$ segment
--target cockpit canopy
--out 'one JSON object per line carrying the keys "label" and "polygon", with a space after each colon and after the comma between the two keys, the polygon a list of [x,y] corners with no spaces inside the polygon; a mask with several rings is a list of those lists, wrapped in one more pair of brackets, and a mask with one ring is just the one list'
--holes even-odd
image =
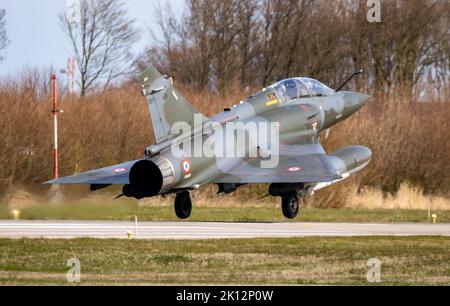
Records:
{"label": "cockpit canopy", "polygon": [[291,100],[299,98],[314,97],[320,97],[329,96],[335,94],[335,91],[318,81],[310,78],[302,77],[292,78],[281,81],[269,86],[269,88],[275,89],[284,94],[287,100]]}

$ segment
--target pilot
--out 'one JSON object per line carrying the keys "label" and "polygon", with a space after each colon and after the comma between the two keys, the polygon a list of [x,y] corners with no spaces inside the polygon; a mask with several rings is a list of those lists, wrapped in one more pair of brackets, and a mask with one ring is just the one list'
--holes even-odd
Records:
{"label": "pilot", "polygon": [[283,87],[284,85],[286,95],[290,100],[297,99],[298,97],[298,88],[297,83],[295,80],[291,79],[289,80],[285,80],[287,81],[283,82]]}

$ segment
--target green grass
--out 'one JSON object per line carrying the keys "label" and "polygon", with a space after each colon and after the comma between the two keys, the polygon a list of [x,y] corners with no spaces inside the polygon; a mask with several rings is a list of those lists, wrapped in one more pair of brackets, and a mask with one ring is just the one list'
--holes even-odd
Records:
{"label": "green grass", "polygon": [[[132,220],[136,214],[141,221],[147,220],[152,221],[168,221],[177,220],[172,206],[159,204],[142,206],[132,201],[99,201],[86,201],[70,202],[61,205],[49,204],[35,206],[21,209],[20,219],[57,219],[88,220]],[[300,210],[300,216],[294,221],[305,222],[422,222],[427,222],[428,212],[423,210],[357,209],[320,209],[308,208]],[[200,202],[198,206],[194,204],[193,211],[190,221],[227,221],[250,222],[269,222],[286,221],[277,205],[267,204],[258,205],[254,204],[240,206],[236,205],[227,205],[210,207],[206,204]],[[0,204],[0,219],[8,219],[12,218],[10,211],[6,206]],[[442,211],[437,213],[439,222],[450,222],[450,211]]]}
{"label": "green grass", "polygon": [[381,260],[381,285],[438,285],[450,285],[450,238],[442,237],[356,237],[354,238],[305,238],[175,241],[101,240],[82,239],[70,240],[0,240],[0,284],[36,284],[40,285],[55,284],[66,284],[67,260],[71,258],[78,258],[81,263],[81,284],[87,285],[94,284],[347,284],[370,285],[365,277],[369,269],[366,265],[369,258],[377,258]]}

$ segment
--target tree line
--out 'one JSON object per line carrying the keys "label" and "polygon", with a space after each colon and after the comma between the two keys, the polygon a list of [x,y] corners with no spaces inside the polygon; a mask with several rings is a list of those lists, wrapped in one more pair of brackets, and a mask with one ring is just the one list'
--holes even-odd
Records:
{"label": "tree line", "polygon": [[[200,89],[206,88],[223,94],[235,86],[245,89],[264,87],[275,81],[292,76],[304,75],[316,78],[334,87],[346,76],[359,69],[363,69],[365,73],[355,86],[374,92],[391,93],[396,87],[407,87],[412,92],[422,92],[430,83],[434,92],[440,95],[448,88],[450,69],[450,45],[449,34],[450,2],[443,0],[391,0],[381,1],[381,22],[370,23],[367,17],[368,0],[186,0],[183,14],[175,14],[169,3],[156,7],[152,16],[158,27],[143,33],[153,41],[145,50],[135,58],[129,51],[143,34],[136,26],[134,19],[128,16],[126,2],[122,0],[80,0],[76,20],[64,14],[60,15],[61,27],[69,40],[78,65],[80,94],[83,96],[93,91],[107,88],[132,71],[139,72],[150,62],[174,77],[180,83]],[[0,55],[9,43],[5,28],[5,11],[0,9]]]}
{"label": "tree line", "polygon": [[381,23],[370,23],[367,19],[368,6],[366,0],[224,0],[218,1],[186,0],[187,10],[181,18],[173,13],[169,6],[161,7],[156,13],[162,39],[148,49],[142,61],[157,63],[180,82],[200,88],[208,87],[224,94],[230,85],[238,84],[241,88],[266,86],[275,81],[292,76],[304,75],[316,78],[332,86],[338,84],[346,76],[359,69],[363,69],[365,73],[356,86],[388,93],[399,86],[415,89],[428,82],[433,82],[438,91],[448,85],[450,57],[449,28],[450,5],[449,1],[429,0],[394,0],[381,2]]}

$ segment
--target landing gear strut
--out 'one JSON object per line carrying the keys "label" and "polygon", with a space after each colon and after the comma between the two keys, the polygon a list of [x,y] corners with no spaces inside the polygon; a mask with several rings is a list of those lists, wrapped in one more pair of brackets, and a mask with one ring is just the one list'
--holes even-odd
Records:
{"label": "landing gear strut", "polygon": [[282,197],[282,211],[284,216],[289,219],[293,219],[297,217],[299,210],[299,200],[297,196],[298,195],[285,195],[283,196]]}
{"label": "landing gear strut", "polygon": [[192,209],[192,203],[189,192],[187,191],[182,191],[184,192],[177,193],[176,196],[174,205],[175,211],[176,214],[179,219],[186,219],[190,217]]}

